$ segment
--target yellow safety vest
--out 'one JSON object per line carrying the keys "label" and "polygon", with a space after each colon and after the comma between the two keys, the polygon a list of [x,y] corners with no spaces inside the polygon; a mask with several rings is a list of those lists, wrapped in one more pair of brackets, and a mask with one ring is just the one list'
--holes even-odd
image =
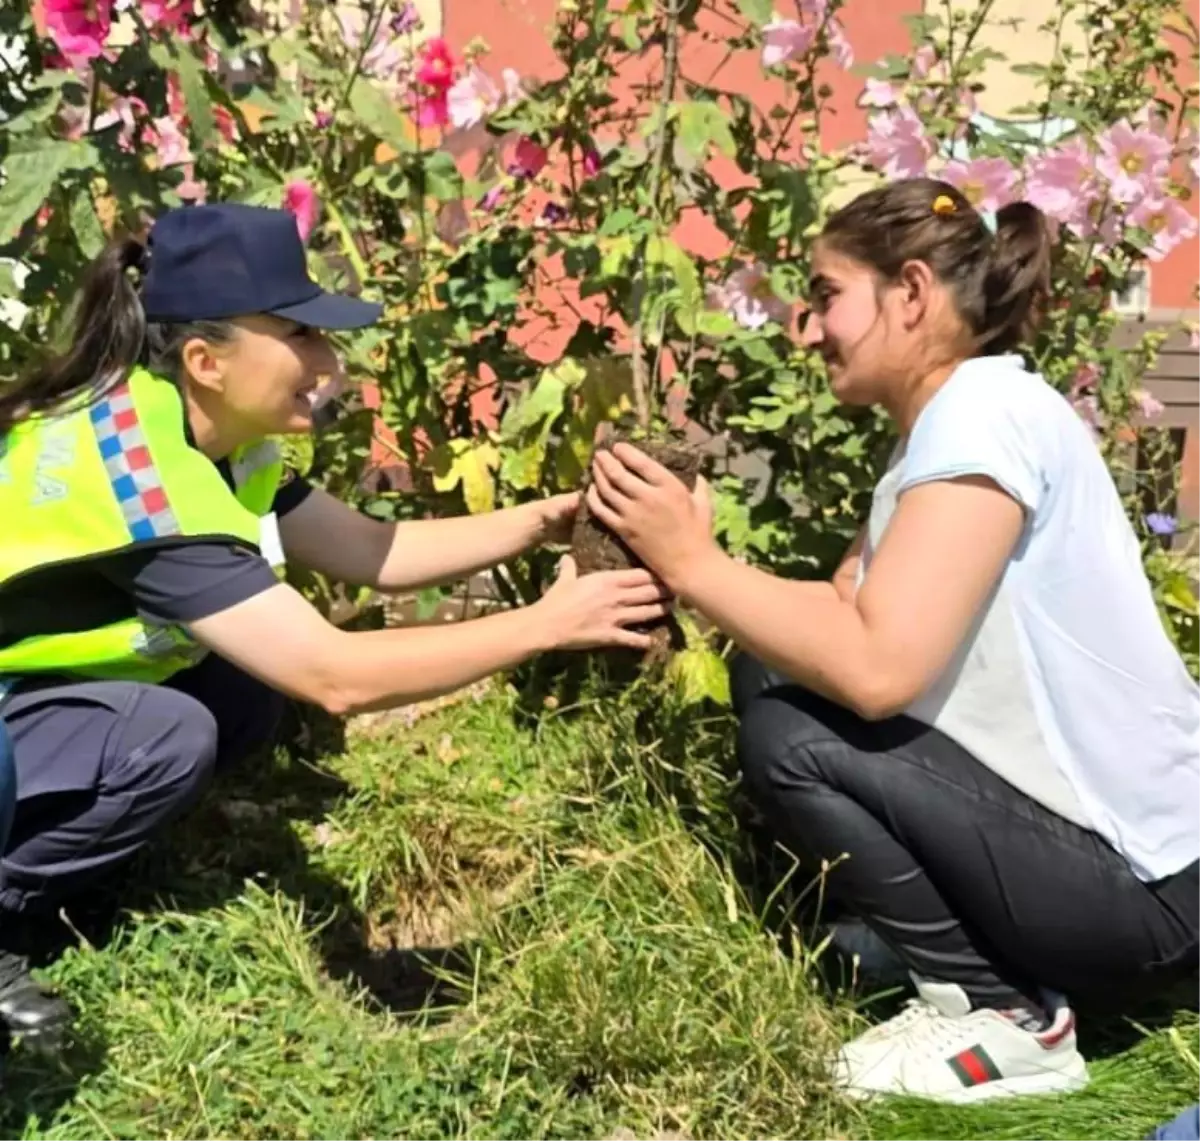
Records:
{"label": "yellow safety vest", "polygon": [[[0,444],[0,600],[8,589],[45,569],[91,560],[120,551],[190,540],[228,542],[259,551],[261,518],[269,512],[282,475],[282,458],[273,440],[242,447],[229,458],[236,489],[231,491],[214,463],[187,442],[184,404],[174,384],[140,368],[99,402],[17,424]],[[0,681],[40,673],[63,673],[86,678],[159,682],[203,657],[205,651],[182,628],[131,617],[93,630],[31,637],[6,645],[0,626]]]}

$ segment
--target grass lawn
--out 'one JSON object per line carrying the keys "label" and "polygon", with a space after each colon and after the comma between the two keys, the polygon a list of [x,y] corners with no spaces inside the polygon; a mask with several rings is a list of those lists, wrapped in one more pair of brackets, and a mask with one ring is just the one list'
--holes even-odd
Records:
{"label": "grass lawn", "polygon": [[315,763],[284,756],[224,777],[202,807],[140,865],[130,911],[106,946],[71,950],[48,970],[82,1012],[78,1044],[58,1062],[16,1049],[9,1060],[0,1129],[5,1137],[442,1137],[1137,1138],[1197,1097],[1197,1025],[1193,1013],[1168,1013],[1137,1027],[1122,1019],[1091,1020],[1082,1029],[1095,1080],[1081,1095],[964,1111],[903,1102],[864,1110],[837,1099],[824,1076],[827,1059],[866,1005],[785,917],[785,892],[774,892],[735,815],[726,724],[694,714],[658,715],[659,738],[624,705],[560,710],[537,725],[522,716],[512,691],[495,688],[415,721],[400,715],[362,719],[314,752]]}

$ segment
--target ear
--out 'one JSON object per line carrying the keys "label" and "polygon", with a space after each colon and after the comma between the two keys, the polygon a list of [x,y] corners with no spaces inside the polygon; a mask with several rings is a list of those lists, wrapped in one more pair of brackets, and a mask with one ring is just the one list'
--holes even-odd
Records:
{"label": "ear", "polygon": [[919,260],[909,260],[902,265],[898,277],[904,323],[906,328],[912,328],[923,320],[931,304],[936,283],[932,270],[927,263]]}
{"label": "ear", "polygon": [[214,391],[221,391],[224,387],[224,369],[222,360],[218,357],[209,343],[200,337],[193,337],[186,341],[180,350],[180,360],[184,377],[200,387]]}

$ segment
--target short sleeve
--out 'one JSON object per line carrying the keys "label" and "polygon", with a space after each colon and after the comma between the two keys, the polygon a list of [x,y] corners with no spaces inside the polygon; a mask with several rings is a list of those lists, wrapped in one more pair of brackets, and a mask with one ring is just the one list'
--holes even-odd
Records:
{"label": "short sleeve", "polygon": [[897,494],[923,483],[972,476],[988,477],[1033,515],[1038,511],[1046,492],[1047,449],[1050,437],[1042,412],[1021,385],[1003,386],[1013,380],[1011,375],[997,377],[995,386],[989,387],[987,376],[975,383],[958,385],[954,380],[935,396],[918,420],[911,435]]}
{"label": "short sleeve", "polygon": [[142,551],[133,550],[105,560],[99,566],[101,575],[130,598],[136,610],[151,619],[173,623],[191,622],[225,610],[273,587],[279,581],[266,560],[254,552],[229,544],[194,542]]}
{"label": "short sleeve", "polygon": [[272,505],[272,511],[277,517],[282,518],[299,506],[306,500],[313,490],[312,485],[302,478],[296,475],[291,475],[281,484],[276,492]]}

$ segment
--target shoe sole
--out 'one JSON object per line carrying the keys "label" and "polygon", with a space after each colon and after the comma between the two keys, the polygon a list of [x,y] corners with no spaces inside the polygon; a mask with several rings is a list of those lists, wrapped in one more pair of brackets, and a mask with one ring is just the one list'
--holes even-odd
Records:
{"label": "shoe sole", "polygon": [[971,1104],[995,1099],[1079,1092],[1089,1084],[1089,1076],[1084,1058],[1080,1058],[1062,1070],[1048,1070],[1035,1074],[984,1082],[974,1086],[931,1093],[901,1090],[882,1090],[843,1088],[842,1093],[852,1100],[864,1101],[884,1097],[906,1097],[952,1104]]}

